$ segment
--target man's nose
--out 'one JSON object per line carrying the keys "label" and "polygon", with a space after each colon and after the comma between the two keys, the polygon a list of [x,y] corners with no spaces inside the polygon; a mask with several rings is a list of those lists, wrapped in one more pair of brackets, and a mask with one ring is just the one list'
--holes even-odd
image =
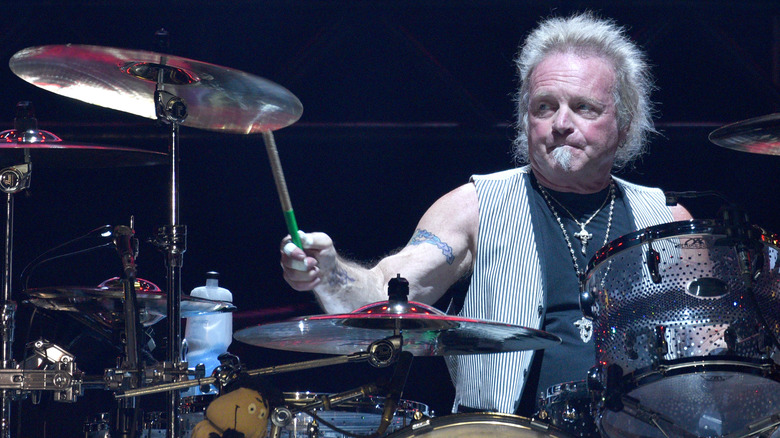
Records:
{"label": "man's nose", "polygon": [[554,117],[552,129],[559,133],[565,134],[570,132],[574,129],[570,115],[569,109],[565,107],[560,107],[556,113]]}

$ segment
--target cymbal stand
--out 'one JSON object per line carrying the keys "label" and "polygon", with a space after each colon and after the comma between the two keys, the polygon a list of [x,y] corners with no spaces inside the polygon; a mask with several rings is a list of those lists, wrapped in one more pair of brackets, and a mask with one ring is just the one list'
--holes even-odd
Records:
{"label": "cymbal stand", "polygon": [[[29,187],[29,181],[31,166],[29,162],[25,164],[9,167],[0,171],[0,186],[7,195],[6,202],[6,218],[4,262],[2,296],[0,303],[0,329],[2,333],[2,347],[0,351],[0,366],[3,370],[12,369],[16,366],[12,357],[12,347],[14,339],[16,303],[12,299],[12,265],[14,218],[14,194]],[[0,393],[0,438],[10,438],[11,404],[12,391],[3,389]]]}
{"label": "cymbal stand", "polygon": [[[187,365],[182,362],[181,347],[182,343],[181,326],[181,270],[183,263],[183,255],[186,250],[186,226],[179,224],[179,194],[178,185],[180,156],[179,155],[179,126],[187,116],[187,108],[182,99],[164,90],[165,79],[172,69],[166,66],[166,57],[162,55],[158,70],[157,86],[154,95],[156,114],[158,119],[171,126],[169,147],[170,161],[170,220],[168,225],[158,230],[157,243],[166,250],[167,285],[167,309],[168,327],[167,358],[166,367],[175,374]],[[168,438],[177,438],[181,435],[178,420],[180,395],[178,391],[172,391],[167,394]]]}
{"label": "cymbal stand", "polygon": [[[2,301],[0,301],[0,331],[2,331],[2,345],[0,349],[0,368],[4,370],[15,368],[15,363],[12,357],[12,349],[14,337],[16,304],[12,299],[12,265],[14,222],[14,194],[29,188],[32,167],[29,150],[24,149],[25,163],[13,166],[0,170],[0,189],[7,194],[6,209],[5,245],[2,294]],[[28,102],[20,102],[17,106],[17,113],[14,130],[2,132],[3,137],[21,143],[33,143],[42,141],[40,133],[37,129],[37,122],[32,113],[32,105]],[[12,392],[4,388],[0,393],[0,438],[10,438],[11,404]]]}
{"label": "cymbal stand", "polygon": [[[122,263],[125,276],[123,281],[124,297],[125,356],[122,368],[130,387],[138,387],[142,377],[142,369],[139,357],[140,345],[138,338],[141,328],[138,318],[138,306],[135,286],[137,274],[135,260],[137,253],[137,241],[134,237],[133,222],[132,217],[130,227],[124,226],[118,226],[114,228],[114,243]],[[135,438],[140,419],[140,412],[136,398],[130,398],[124,400],[120,400],[117,412],[116,430],[118,438]]]}

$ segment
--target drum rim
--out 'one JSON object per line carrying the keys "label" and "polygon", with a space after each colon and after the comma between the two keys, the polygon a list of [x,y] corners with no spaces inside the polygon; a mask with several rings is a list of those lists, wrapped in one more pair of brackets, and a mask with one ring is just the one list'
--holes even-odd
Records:
{"label": "drum rim", "polygon": [[[369,395],[345,402],[333,407],[331,410],[334,411],[373,414],[381,414],[383,407],[377,406],[377,402],[384,403],[386,397],[373,395]],[[303,406],[317,400],[322,396],[329,396],[335,393],[304,391],[291,391],[289,392],[283,392],[283,400],[286,405]],[[400,399],[397,404],[396,413],[409,413],[420,412],[424,415],[428,416],[432,416],[430,408],[427,404],[407,399]],[[322,410],[320,407],[315,410]]]}
{"label": "drum rim", "polygon": [[[567,433],[552,425],[536,419],[515,415],[496,412],[472,412],[468,413],[459,413],[443,416],[426,418],[412,422],[409,426],[396,431],[386,437],[389,438],[401,438],[410,436],[414,437],[418,429],[429,427],[435,430],[439,430],[458,425],[473,423],[478,423],[482,424],[491,423],[520,426],[534,432],[546,433],[550,438],[567,438],[571,437]],[[411,432],[414,435],[407,435]]]}
{"label": "drum rim", "polygon": [[639,369],[624,375],[619,381],[626,394],[640,387],[657,382],[665,378],[694,374],[713,372],[732,372],[757,376],[780,383],[780,366],[771,359],[753,359],[740,356],[729,355],[725,356],[703,356],[659,361],[659,365],[655,367]]}
{"label": "drum rim", "polygon": [[[616,238],[597,251],[588,264],[585,279],[590,280],[594,270],[616,255],[634,247],[657,240],[695,234],[726,235],[726,227],[721,221],[710,219],[693,219],[691,220],[673,222],[647,227]],[[780,249],[780,236],[767,232],[756,225],[750,225],[751,229],[757,233],[757,240],[774,247]]]}

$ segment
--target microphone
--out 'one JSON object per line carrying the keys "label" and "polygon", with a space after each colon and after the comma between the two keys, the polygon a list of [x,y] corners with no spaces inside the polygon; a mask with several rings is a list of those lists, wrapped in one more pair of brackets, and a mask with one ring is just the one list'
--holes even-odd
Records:
{"label": "microphone", "polygon": [[113,232],[113,242],[120,257],[124,272],[127,278],[135,279],[136,275],[136,269],[135,258],[137,255],[137,240],[134,236],[134,231],[129,227],[122,225],[114,227]]}

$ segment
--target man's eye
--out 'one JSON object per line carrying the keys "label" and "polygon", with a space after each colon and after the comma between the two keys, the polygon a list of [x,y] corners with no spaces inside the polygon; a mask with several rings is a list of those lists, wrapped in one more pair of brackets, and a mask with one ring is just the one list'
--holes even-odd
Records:
{"label": "man's eye", "polygon": [[587,103],[581,103],[576,106],[576,110],[579,112],[584,113],[599,113],[598,109],[595,105]]}
{"label": "man's eye", "polygon": [[536,105],[535,105],[533,109],[533,113],[536,115],[542,115],[548,113],[552,111],[552,106],[547,103],[540,103]]}

